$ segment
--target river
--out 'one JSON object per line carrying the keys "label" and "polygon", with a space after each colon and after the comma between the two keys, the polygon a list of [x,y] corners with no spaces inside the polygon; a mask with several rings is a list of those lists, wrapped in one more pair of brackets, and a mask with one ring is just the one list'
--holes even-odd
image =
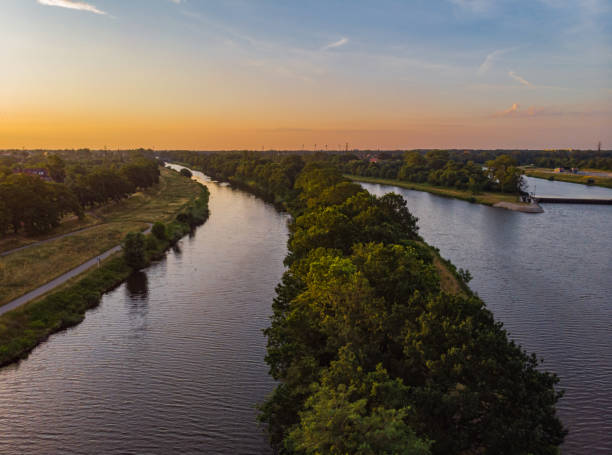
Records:
{"label": "river", "polygon": [[[611,454],[612,448],[612,205],[542,204],[544,214],[528,214],[504,210],[391,186],[362,183],[364,187],[377,196],[393,190],[407,200],[410,211],[419,218],[420,233],[427,242],[439,248],[442,255],[459,267],[468,269],[474,277],[470,284],[518,343],[544,360],[543,368],[557,373],[561,379],[560,387],[566,391],[558,406],[559,415],[570,431],[563,448],[563,454]],[[538,194],[572,197],[612,197],[610,189],[528,178],[529,189],[536,188]]]}
{"label": "river", "polygon": [[158,262],[103,297],[99,306],[88,313],[80,325],[55,335],[35,349],[26,361],[0,370],[0,453],[4,455],[41,454],[168,454],[172,453],[263,454],[270,452],[263,431],[256,422],[256,406],[275,387],[265,363],[265,338],[261,330],[268,326],[274,289],[284,270],[282,262],[286,254],[287,215],[279,214],[273,207],[246,193],[213,183],[207,183],[210,193],[210,219]]}
{"label": "river", "polygon": [[[104,296],[98,308],[88,312],[82,324],[55,335],[35,349],[26,361],[0,370],[0,453],[4,455],[31,454],[165,454],[169,453],[270,454],[262,429],[255,422],[256,407],[274,387],[264,362],[265,340],[261,330],[268,326],[274,289],[284,270],[282,262],[286,253],[287,217],[252,195],[208,181],[211,218],[163,259]],[[406,197],[410,210],[419,217],[420,233],[458,266],[469,269],[474,278],[470,285],[480,295],[516,341],[545,359],[544,368],[559,373],[566,395],[559,404],[559,414],[571,432],[563,449],[564,454],[612,454],[612,303],[612,206],[542,204],[546,212],[535,215],[507,211],[394,187],[364,184],[375,195],[394,190]],[[573,187],[547,187],[564,195]],[[562,182],[542,182],[558,186]]]}

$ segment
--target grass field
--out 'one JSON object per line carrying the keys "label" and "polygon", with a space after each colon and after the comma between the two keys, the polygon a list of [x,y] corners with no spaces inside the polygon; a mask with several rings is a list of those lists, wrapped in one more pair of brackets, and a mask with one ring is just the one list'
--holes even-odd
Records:
{"label": "grass field", "polygon": [[101,221],[90,213],[86,213],[83,219],[79,219],[75,216],[66,217],[59,226],[48,233],[38,236],[28,236],[24,233],[18,234],[10,234],[0,239],[0,253],[51,238],[95,225],[100,223]]}
{"label": "grass field", "polygon": [[[572,183],[587,184],[588,180],[591,179],[595,182],[590,185],[612,188],[612,177],[593,176],[585,175],[579,175],[568,173],[554,173],[552,169],[546,169],[542,168],[530,169],[524,169],[527,176],[545,179],[550,179],[551,177],[556,181],[560,181]],[[597,172],[607,172],[605,171],[594,171]]]}
{"label": "grass field", "polygon": [[97,209],[89,215],[98,225],[92,229],[46,243],[29,247],[0,258],[0,306],[32,290],[120,243],[128,232],[142,230],[155,221],[168,221],[186,205],[201,193],[199,185],[171,170],[163,169],[159,184],[144,192],[138,193],[123,201]]}
{"label": "grass field", "polygon": [[469,190],[460,190],[452,188],[434,186],[429,184],[406,182],[396,180],[365,177],[350,175],[346,175],[348,179],[370,183],[375,183],[396,186],[412,190],[428,192],[440,196],[454,198],[487,205],[493,205],[498,202],[510,202],[520,204],[524,204],[517,201],[517,195],[493,192],[485,192],[474,195]]}

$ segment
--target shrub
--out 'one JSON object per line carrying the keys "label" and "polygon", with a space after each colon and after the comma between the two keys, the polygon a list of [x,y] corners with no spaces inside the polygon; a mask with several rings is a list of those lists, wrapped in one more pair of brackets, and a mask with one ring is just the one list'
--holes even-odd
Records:
{"label": "shrub", "polygon": [[179,173],[181,173],[179,174],[188,178],[190,178],[192,177],[192,173],[189,169],[185,168],[182,168]]}
{"label": "shrub", "polygon": [[145,245],[145,249],[148,251],[156,251],[158,248],[158,241],[156,237],[152,236],[146,236]]}
{"label": "shrub", "polygon": [[160,240],[164,240],[167,238],[166,229],[165,225],[164,224],[160,222],[155,222],[152,228],[152,232],[155,237]]}

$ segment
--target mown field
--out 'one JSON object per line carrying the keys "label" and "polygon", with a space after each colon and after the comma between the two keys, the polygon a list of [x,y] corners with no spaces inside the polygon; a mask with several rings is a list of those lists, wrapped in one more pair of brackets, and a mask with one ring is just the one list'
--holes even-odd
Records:
{"label": "mown field", "polygon": [[[155,221],[167,222],[186,205],[201,193],[199,186],[194,182],[168,169],[163,169],[160,179],[160,183],[145,191],[137,193],[123,201],[98,208],[87,215],[94,222],[89,224],[96,227],[72,235],[21,250],[0,258],[0,306],[50,281],[86,261],[119,244],[128,232],[142,230]],[[84,226],[70,220],[68,225],[62,225],[53,233],[57,235],[66,233],[70,227],[80,229]]]}
{"label": "mown field", "polygon": [[[535,169],[526,169],[525,174],[530,177],[573,183],[586,184],[605,187],[612,188],[612,177],[608,177],[585,175],[579,175],[567,173],[554,173],[552,169],[542,169],[539,168]],[[596,171],[593,172],[607,172],[605,171]],[[592,179],[592,183],[588,182]]]}

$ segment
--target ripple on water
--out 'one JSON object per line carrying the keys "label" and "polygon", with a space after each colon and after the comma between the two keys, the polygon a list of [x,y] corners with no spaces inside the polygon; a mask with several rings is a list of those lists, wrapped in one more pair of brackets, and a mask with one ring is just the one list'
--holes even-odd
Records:
{"label": "ripple on water", "polygon": [[193,236],[182,240],[179,249],[169,252],[167,258],[103,297],[101,305],[88,313],[82,324],[54,336],[35,350],[25,362],[0,370],[0,454],[62,453],[66,454],[117,453],[196,453],[259,454],[270,452],[262,430],[256,422],[256,404],[261,403],[274,386],[264,362],[265,342],[262,330],[268,325],[274,289],[284,270],[282,262],[286,253],[287,217],[257,199],[239,191],[209,183],[211,217]]}
{"label": "ripple on water", "polygon": [[[389,186],[362,184],[371,192],[378,195],[391,191],[404,195],[410,209],[419,219],[420,232],[427,242],[439,248],[442,254],[459,267],[468,269],[474,278],[470,285],[486,303],[497,319],[503,322],[511,337],[529,351],[544,359],[544,368],[557,373],[561,380],[560,387],[566,391],[558,406],[559,415],[570,431],[563,448],[563,454],[612,454],[612,306],[611,302],[612,288],[612,206],[600,206],[565,204],[546,204],[544,214],[532,215],[502,210]],[[537,181],[538,194],[545,190],[551,195],[576,196],[569,191],[578,191],[599,197],[612,197],[612,190],[557,182]]]}

